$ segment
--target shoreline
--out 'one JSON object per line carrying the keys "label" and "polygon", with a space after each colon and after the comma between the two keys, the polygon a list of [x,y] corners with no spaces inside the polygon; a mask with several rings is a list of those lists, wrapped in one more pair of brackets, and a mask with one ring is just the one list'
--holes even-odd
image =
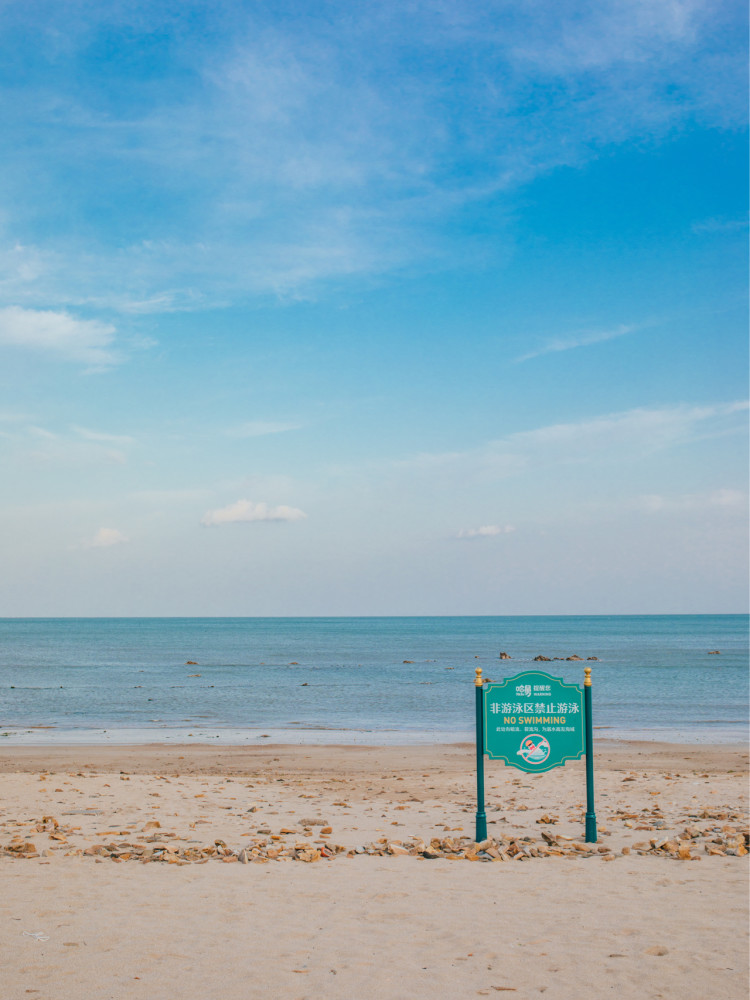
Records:
{"label": "shoreline", "polygon": [[[261,747],[268,745],[307,746],[441,746],[473,742],[473,729],[457,730],[349,729],[318,726],[250,728],[228,727],[187,727],[79,728],[60,728],[50,725],[0,727],[0,749],[25,746],[48,747],[88,747],[107,746],[130,747],[160,744],[167,746],[230,746]],[[750,735],[749,727],[737,725],[699,728],[690,725],[681,728],[653,727],[638,729],[622,729],[615,726],[594,726],[594,742],[645,742],[653,744],[665,744],[701,746],[747,746]]]}
{"label": "shoreline", "polygon": [[[241,773],[243,768],[255,771],[277,761],[280,770],[290,769],[305,774],[318,774],[323,781],[335,761],[340,773],[363,774],[368,767],[396,766],[409,770],[433,764],[453,771],[463,761],[469,778],[475,773],[475,743],[471,740],[441,743],[368,745],[343,743],[300,744],[265,742],[261,745],[215,744],[210,743],[166,744],[160,741],[138,744],[80,744],[20,745],[0,744],[0,773],[93,768],[99,771],[128,765],[128,773],[156,773],[172,767],[178,772],[201,773],[201,768],[209,769],[206,773]],[[750,768],[750,752],[745,742],[701,744],[631,739],[600,738],[595,741],[596,767],[619,770],[636,768],[652,771],[680,770],[692,767],[738,774]],[[488,770],[502,769],[509,777],[537,780],[545,776],[529,774],[495,761],[485,760]],[[582,759],[547,773],[562,775],[585,767]]]}

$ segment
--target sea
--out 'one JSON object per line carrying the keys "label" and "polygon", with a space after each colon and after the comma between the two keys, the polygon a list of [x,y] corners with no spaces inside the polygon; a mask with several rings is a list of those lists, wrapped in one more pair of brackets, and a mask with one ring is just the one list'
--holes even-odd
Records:
{"label": "sea", "polygon": [[[474,738],[474,675],[477,666],[495,682],[528,670],[542,670],[567,682],[582,683],[584,666],[591,666],[595,737],[701,743],[744,743],[748,736],[748,615],[610,615],[590,616],[227,618],[0,618],[0,745],[192,743],[235,744],[293,743],[385,745],[467,741]],[[550,662],[534,662],[536,655],[550,656]],[[587,662],[567,660],[574,654]]]}

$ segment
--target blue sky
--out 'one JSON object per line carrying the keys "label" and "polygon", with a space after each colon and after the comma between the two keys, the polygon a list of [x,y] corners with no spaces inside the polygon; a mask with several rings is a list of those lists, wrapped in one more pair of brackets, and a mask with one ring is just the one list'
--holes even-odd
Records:
{"label": "blue sky", "polygon": [[5,2],[0,13],[3,156],[0,163],[0,403],[2,606],[6,615],[505,614],[743,611],[747,600],[747,138],[744,4],[685,0],[489,2],[335,3],[47,2]]}

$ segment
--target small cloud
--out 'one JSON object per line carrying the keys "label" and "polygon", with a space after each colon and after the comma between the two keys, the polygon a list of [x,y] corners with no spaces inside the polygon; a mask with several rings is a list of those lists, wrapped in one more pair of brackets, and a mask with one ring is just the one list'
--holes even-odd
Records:
{"label": "small cloud", "polygon": [[487,525],[476,528],[461,528],[455,537],[462,539],[468,539],[489,537],[493,537],[502,534],[512,533],[516,528],[511,525],[502,526],[494,525]]}
{"label": "small cloud", "polygon": [[89,548],[109,547],[130,541],[119,529],[101,527],[92,539],[84,543],[84,547]]}
{"label": "small cloud", "polygon": [[285,505],[281,505],[273,507],[264,502],[255,503],[248,500],[241,499],[221,509],[207,511],[201,519],[202,524],[208,526],[243,522],[280,521],[295,521],[304,519],[308,516],[302,510]]}
{"label": "small cloud", "polygon": [[226,434],[231,437],[236,438],[249,438],[262,436],[300,429],[302,425],[298,423],[290,422],[256,421],[250,421],[226,430]]}
{"label": "small cloud", "polygon": [[79,319],[64,311],[36,310],[17,307],[0,308],[0,344],[43,352],[47,354],[51,352],[64,360],[82,362],[95,371],[117,364],[122,359],[112,348],[116,331],[114,326],[100,321]]}

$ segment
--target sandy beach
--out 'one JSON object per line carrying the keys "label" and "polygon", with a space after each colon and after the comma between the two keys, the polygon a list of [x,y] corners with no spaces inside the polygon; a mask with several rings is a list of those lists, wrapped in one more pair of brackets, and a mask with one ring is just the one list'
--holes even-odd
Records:
{"label": "sandy beach", "polygon": [[599,844],[583,844],[585,784],[582,761],[536,776],[487,761],[488,843],[474,846],[474,746],[362,747],[3,747],[0,841],[4,891],[0,911],[4,999],[58,1000],[78,998],[279,998],[451,998],[498,995],[572,997],[744,998],[747,994],[747,756],[742,747],[597,741],[596,785]]}

